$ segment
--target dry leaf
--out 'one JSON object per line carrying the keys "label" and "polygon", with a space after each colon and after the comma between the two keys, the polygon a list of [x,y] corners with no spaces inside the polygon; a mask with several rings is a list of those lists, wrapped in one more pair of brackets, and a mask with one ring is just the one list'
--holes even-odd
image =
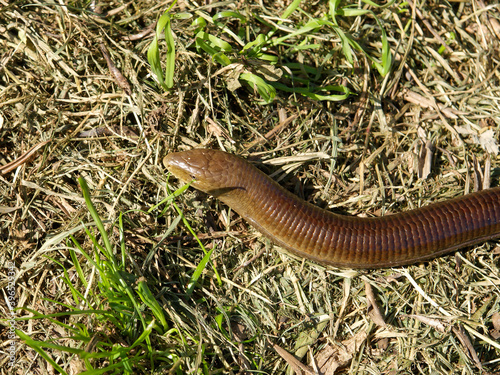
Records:
{"label": "dry leaf", "polygon": [[375,324],[381,327],[385,327],[386,324],[378,306],[373,290],[370,284],[365,280],[365,290],[367,298],[367,306],[368,314]]}
{"label": "dry leaf", "polygon": [[107,63],[108,67],[114,78],[116,83],[124,90],[127,95],[132,95],[132,90],[130,85],[127,79],[123,75],[120,70],[116,67],[110,56],[107,47],[103,42],[99,43],[99,47]]}
{"label": "dry leaf", "polygon": [[333,375],[337,369],[346,367],[357,353],[361,345],[367,339],[367,333],[364,331],[360,331],[348,340],[342,341],[342,345],[328,345],[317,354],[316,361],[321,374],[328,375]]}
{"label": "dry leaf", "polygon": [[278,346],[279,345],[272,344],[272,345],[274,349],[287,363],[297,374],[309,374],[313,375],[314,373],[311,368],[303,364],[294,356],[288,352],[284,349]]}
{"label": "dry leaf", "polygon": [[500,331],[500,313],[496,312],[492,315],[492,322],[493,326],[495,329]]}
{"label": "dry leaf", "polygon": [[275,81],[279,81],[283,75],[283,71],[281,69],[269,64],[256,64],[254,67],[255,72],[263,76],[265,80],[274,82]]}
{"label": "dry leaf", "polygon": [[[404,93],[404,99],[409,102],[420,106],[423,108],[434,108],[434,101],[426,98],[419,94],[415,92],[409,90]],[[436,104],[444,116],[448,118],[454,119],[458,118],[453,109],[445,107],[445,106],[437,102]]]}
{"label": "dry leaf", "polygon": [[483,179],[482,188],[484,190],[489,189],[491,186],[491,182],[490,178],[491,172],[491,159],[489,154],[488,153],[484,164],[484,175]]}
{"label": "dry leaf", "polygon": [[468,335],[465,332],[462,326],[458,326],[460,327],[453,327],[452,330],[453,332],[462,344],[467,353],[468,352],[469,356],[475,363],[478,369],[483,370],[481,362],[478,357],[477,353],[472,344],[470,340]]}
{"label": "dry leaf", "polygon": [[418,177],[422,179],[426,179],[431,172],[434,147],[431,141],[427,139],[425,146],[421,150],[419,157]]}
{"label": "dry leaf", "polygon": [[478,142],[484,150],[495,155],[498,155],[499,151],[499,147],[497,141],[495,137],[495,133],[493,129],[488,129],[479,135]]}
{"label": "dry leaf", "polygon": [[0,206],[0,215],[2,214],[6,214],[12,212],[21,208],[23,207],[21,206],[14,207]]}
{"label": "dry leaf", "polygon": [[500,313],[496,312],[492,315],[491,321],[492,319],[492,324],[494,329],[490,330],[490,335],[496,340],[500,338]]}

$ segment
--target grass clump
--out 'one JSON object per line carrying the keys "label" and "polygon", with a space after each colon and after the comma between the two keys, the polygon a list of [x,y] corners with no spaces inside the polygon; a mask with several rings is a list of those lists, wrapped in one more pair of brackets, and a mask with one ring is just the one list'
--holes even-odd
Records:
{"label": "grass clump", "polygon": [[[156,335],[168,337],[172,340],[179,340],[178,345],[182,345],[182,337],[178,337],[176,328],[170,329],[163,309],[149,288],[146,279],[127,272],[126,260],[128,256],[123,231],[123,218],[120,214],[118,228],[121,234],[119,246],[121,253],[120,260],[115,257],[116,246],[112,245],[100,216],[92,203],[88,187],[84,179],[80,177],[79,182],[88,208],[101,240],[85,226],[85,232],[93,247],[93,256],[85,251],[77,240],[72,235],[67,247],[77,279],[72,281],[64,264],[47,255],[48,259],[62,268],[64,275],[62,280],[73,299],[73,304],[66,304],[53,300],[46,300],[64,308],[64,312],[52,314],[42,314],[30,309],[25,309],[34,315],[28,319],[46,319],[68,332],[66,339],[75,342],[75,347],[59,345],[49,341],[36,341],[20,330],[15,331],[25,342],[42,356],[58,371],[63,374],[71,373],[74,369],[65,369],[56,363],[44,349],[54,349],[62,352],[70,357],[74,355],[81,364],[84,374],[113,373],[132,374],[141,371],[153,370],[158,367],[171,369],[179,357],[175,350],[154,351],[151,336],[154,330]],[[63,323],[56,318],[70,315],[74,321],[70,324]],[[122,339],[117,342],[115,336],[117,332]],[[94,276],[97,280],[97,289],[94,288]],[[85,270],[86,266],[91,266],[92,272]],[[85,289],[86,294],[82,294],[81,287]]]}
{"label": "grass clump", "polygon": [[[343,5],[337,0],[329,2],[329,11],[318,18],[308,15],[304,23],[299,22],[293,27],[287,26],[287,20],[294,12],[303,11],[299,8],[302,2],[295,0],[287,7],[276,21],[269,17],[258,17],[247,11],[222,10],[210,16],[202,10],[191,13],[184,12],[170,15],[169,9],[159,19],[156,30],[156,35],[148,51],[148,60],[161,86],[165,89],[172,89],[175,66],[175,50],[170,17],[189,19],[193,20],[187,32],[191,34],[193,42],[184,47],[188,49],[194,47],[199,55],[207,54],[221,66],[220,72],[228,72],[228,86],[232,91],[238,88],[244,83],[254,89],[266,103],[270,103],[275,99],[277,89],[287,92],[301,94],[316,100],[325,100],[338,101],[347,99],[351,92],[347,87],[340,85],[321,85],[329,75],[326,65],[334,55],[330,53],[322,63],[322,69],[307,63],[296,63],[294,57],[297,51],[310,52],[324,47],[315,39],[329,40],[335,36],[339,38],[342,52],[348,64],[353,68],[355,64],[355,52],[359,52],[371,61],[382,76],[386,76],[391,67],[391,57],[388,38],[382,24],[372,11],[358,8],[354,5]],[[339,25],[347,18],[366,16],[371,15],[377,22],[381,36],[382,51],[379,59],[373,56],[345,30]],[[165,28],[166,60],[165,73],[160,66],[160,56],[158,39]],[[260,23],[261,32],[255,34],[250,27],[255,22]],[[372,1],[364,2],[376,7]],[[305,72],[308,77],[302,77]]]}

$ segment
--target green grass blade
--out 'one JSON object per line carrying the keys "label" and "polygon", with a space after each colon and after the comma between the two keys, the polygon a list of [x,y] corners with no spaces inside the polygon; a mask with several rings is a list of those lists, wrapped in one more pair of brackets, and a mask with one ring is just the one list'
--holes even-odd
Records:
{"label": "green grass blade", "polygon": [[158,37],[156,34],[148,49],[147,58],[153,73],[156,77],[161,87],[167,90],[167,88],[164,82],[165,81],[161,65],[159,52]]}
{"label": "green grass blade", "polygon": [[212,253],[214,251],[215,247],[214,247],[207,253],[205,255],[196,268],[188,284],[187,291],[186,289],[186,294],[189,298],[190,297],[195,287],[198,280],[209,261]]}
{"label": "green grass blade", "polygon": [[223,11],[215,14],[212,18],[214,22],[224,18],[236,18],[245,23],[247,22],[247,18],[245,16],[238,12],[234,11]]}
{"label": "green grass blade", "polygon": [[285,41],[291,38],[293,38],[303,34],[308,34],[316,32],[323,26],[327,25],[332,26],[334,25],[329,21],[317,19],[313,19],[308,22],[302,27],[293,32],[290,33],[284,36],[271,41],[269,45],[276,46],[281,44]]}
{"label": "green grass blade", "polygon": [[168,324],[166,320],[163,312],[163,308],[161,307],[156,299],[151,292],[146,282],[142,280],[138,282],[137,293],[141,299],[151,310],[156,319],[158,319],[162,325],[164,331],[168,330]]}
{"label": "green grass blade", "polygon": [[149,214],[160,206],[167,204],[170,204],[170,202],[174,201],[175,198],[183,194],[189,187],[193,181],[190,182],[182,186],[172,193],[168,194],[168,196],[159,203],[151,207],[147,212]]}
{"label": "green grass blade", "polygon": [[15,331],[18,336],[19,337],[29,346],[34,349],[37,353],[49,363],[55,370],[64,375],[68,375],[67,374],[40,346],[38,341],[33,340],[27,335],[23,332],[17,329]]}
{"label": "green grass blade", "polygon": [[[170,17],[167,11],[160,18],[157,23],[155,36],[148,49],[147,56],[152,71],[157,78],[160,85],[166,90],[173,87],[173,72],[175,64],[175,46],[170,25]],[[167,65],[164,75],[161,65],[158,40],[160,39],[163,29],[165,29],[165,39],[167,46]]]}
{"label": "green grass blade", "polygon": [[302,0],[295,0],[290,3],[290,4],[281,15],[280,19],[287,19],[299,6]]}
{"label": "green grass blade", "polygon": [[171,28],[171,22],[170,18],[168,14],[166,14],[167,21],[165,24],[165,40],[167,49],[166,56],[165,82],[165,84],[168,89],[172,88],[174,84],[173,78],[175,69],[175,43],[173,38],[173,34]]}
{"label": "green grass blade", "polygon": [[129,350],[130,350],[137,346],[145,340],[151,333],[156,323],[154,320],[152,320],[149,325],[145,328],[141,334],[137,339],[128,349]]}
{"label": "green grass blade", "polygon": [[76,290],[71,282],[67,271],[63,264],[55,259],[49,256],[45,255],[46,258],[59,265],[63,270],[64,275],[63,282],[67,285],[70,290],[72,294],[75,305],[79,305],[81,301],[85,301],[84,297],[80,292]]}
{"label": "green grass blade", "polygon": [[91,200],[89,189],[87,183],[83,177],[79,177],[78,180],[81,187],[86,204],[93,219],[96,224],[101,236],[104,243],[104,247],[107,253],[109,259],[113,259],[113,248],[110,243],[109,238],[102,222]]}
{"label": "green grass blade", "polygon": [[120,211],[119,218],[119,238],[121,253],[121,263],[119,267],[120,270],[123,270],[125,266],[126,258],[126,249],[124,232],[123,221],[123,215]]}
{"label": "green grass blade", "polygon": [[[313,91],[308,88],[297,87],[291,88],[282,84],[278,82],[272,82],[273,86],[283,91],[288,92],[298,93],[316,100],[335,101],[339,101],[344,100],[349,97],[352,93],[347,87],[341,86],[328,86],[317,88]],[[342,94],[322,94],[323,91],[336,91],[344,93]]]}
{"label": "green grass blade", "polygon": [[353,64],[354,60],[351,49],[351,45],[350,40],[344,32],[338,27],[333,27],[334,30],[341,40],[341,44],[344,56],[350,64]]}
{"label": "green grass blade", "polygon": [[[118,362],[113,364],[99,369],[95,369],[82,372],[78,375],[97,375],[109,373],[111,374],[112,372],[110,372],[111,370],[120,369],[124,366],[121,362]],[[113,372],[115,374],[118,372]]]}
{"label": "green grass blade", "polygon": [[69,252],[71,258],[76,271],[79,278],[85,288],[87,288],[88,284],[83,271],[82,269],[79,261],[74,250],[70,249]]}
{"label": "green grass blade", "polygon": [[[183,223],[191,234],[196,240],[200,247],[207,256],[208,253],[203,244],[198,237],[194,231],[191,227],[189,223],[184,216],[181,210],[174,201],[172,201],[172,205],[181,217],[183,222]],[[222,280],[216,268],[212,265],[216,279],[217,279],[218,285],[222,285]],[[210,252],[210,255],[213,250],[213,248]],[[168,190],[168,185],[167,187],[167,192]]]}
{"label": "green grass blade", "polygon": [[232,11],[224,11],[216,14],[212,17],[212,21],[225,33],[231,36],[240,46],[244,46],[245,44],[241,38],[234,32],[229,28],[224,25],[220,20],[227,18],[235,18],[239,20],[245,24],[247,21],[245,16],[238,12]]}
{"label": "green grass blade", "polygon": [[344,16],[348,17],[352,17],[364,15],[368,13],[372,13],[373,14],[370,10],[361,9],[353,8],[342,8],[344,9],[340,10],[338,14]]}
{"label": "green grass blade", "polygon": [[68,311],[50,314],[42,314],[32,309],[25,307],[21,307],[16,309],[16,311],[27,311],[33,314],[33,316],[21,317],[15,319],[21,321],[29,320],[34,319],[47,319],[67,316],[68,315],[75,316],[82,315],[97,314],[101,315],[106,316],[106,318],[113,316],[114,312],[105,310],[94,309],[86,310],[80,310]]}

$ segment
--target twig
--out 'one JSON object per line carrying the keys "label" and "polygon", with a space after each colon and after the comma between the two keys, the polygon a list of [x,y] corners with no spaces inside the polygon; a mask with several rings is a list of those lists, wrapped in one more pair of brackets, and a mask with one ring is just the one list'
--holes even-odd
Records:
{"label": "twig", "polygon": [[8,173],[13,170],[30,160],[35,154],[37,151],[48,143],[52,141],[51,140],[47,140],[40,143],[34,146],[29,150],[21,156],[13,161],[5,165],[0,167],[0,174],[4,174]]}

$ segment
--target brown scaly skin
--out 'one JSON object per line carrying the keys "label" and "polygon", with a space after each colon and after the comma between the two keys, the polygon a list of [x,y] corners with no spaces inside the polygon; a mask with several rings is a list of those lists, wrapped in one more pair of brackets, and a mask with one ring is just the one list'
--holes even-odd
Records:
{"label": "brown scaly skin", "polygon": [[240,157],[220,151],[207,149],[193,149],[193,150],[169,154],[163,160],[165,167],[173,174],[184,182],[194,181],[192,186],[219,199],[239,214],[273,242],[297,255],[324,264],[349,268],[380,268],[412,264],[445,254],[466,246],[500,237],[500,188],[493,188],[409,211],[377,218],[363,218],[343,216],[324,210],[302,200],[284,189],[262,172]]}

